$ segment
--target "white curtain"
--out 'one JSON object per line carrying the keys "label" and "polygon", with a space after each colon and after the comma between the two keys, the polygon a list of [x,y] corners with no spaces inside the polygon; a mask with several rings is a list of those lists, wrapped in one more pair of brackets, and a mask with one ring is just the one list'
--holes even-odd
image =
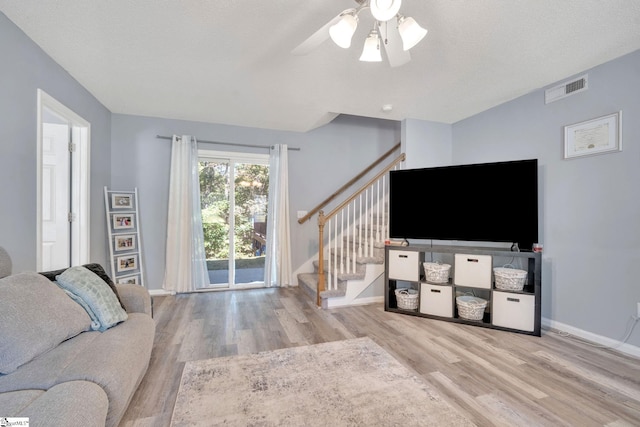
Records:
{"label": "white curtain", "polygon": [[180,137],[174,135],[172,141],[170,180],[167,233],[166,261],[165,274],[163,288],[168,291],[180,293],[193,291],[209,284],[204,245],[200,200],[197,141],[187,134]]}
{"label": "white curtain", "polygon": [[292,285],[292,281],[289,209],[288,174],[288,150],[286,144],[278,144],[271,147],[270,153],[269,184],[269,196],[267,218],[267,242],[265,266],[265,285],[284,287]]}

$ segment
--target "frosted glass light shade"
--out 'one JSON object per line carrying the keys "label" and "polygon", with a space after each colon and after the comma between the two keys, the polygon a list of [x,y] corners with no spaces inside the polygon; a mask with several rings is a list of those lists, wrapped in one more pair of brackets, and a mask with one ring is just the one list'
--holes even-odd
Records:
{"label": "frosted glass light shade", "polygon": [[413,18],[409,17],[410,18],[398,17],[399,25],[398,29],[403,42],[403,50],[407,51],[413,47],[423,39],[427,35],[427,30],[421,27]]}
{"label": "frosted glass light shade", "polygon": [[397,15],[401,6],[401,0],[370,0],[370,10],[375,19],[381,22],[385,22],[391,19]]}
{"label": "frosted glass light shade", "polygon": [[382,62],[380,47],[380,39],[376,30],[372,30],[369,35],[366,39],[364,45],[362,53],[359,59],[360,61],[369,62]]}
{"label": "frosted glass light shade", "polygon": [[352,37],[357,27],[358,21],[357,15],[349,14],[344,14],[337,23],[330,27],[329,32],[331,39],[340,47],[345,49],[350,47]]}

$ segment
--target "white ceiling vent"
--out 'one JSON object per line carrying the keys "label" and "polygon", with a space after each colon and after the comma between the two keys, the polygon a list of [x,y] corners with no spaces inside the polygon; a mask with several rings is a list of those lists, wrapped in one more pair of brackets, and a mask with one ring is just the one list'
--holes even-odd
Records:
{"label": "white ceiling vent", "polygon": [[545,104],[547,104],[577,93],[584,91],[588,89],[588,75],[584,75],[576,79],[568,81],[556,86],[545,90]]}

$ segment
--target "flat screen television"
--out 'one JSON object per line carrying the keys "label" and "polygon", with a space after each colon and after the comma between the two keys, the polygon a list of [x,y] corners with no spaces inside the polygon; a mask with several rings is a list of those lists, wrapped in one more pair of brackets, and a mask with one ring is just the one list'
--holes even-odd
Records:
{"label": "flat screen television", "polygon": [[520,250],[531,250],[533,243],[538,242],[538,192],[537,159],[524,160],[390,171],[389,224],[390,237],[396,239],[419,239],[432,240],[517,243]]}

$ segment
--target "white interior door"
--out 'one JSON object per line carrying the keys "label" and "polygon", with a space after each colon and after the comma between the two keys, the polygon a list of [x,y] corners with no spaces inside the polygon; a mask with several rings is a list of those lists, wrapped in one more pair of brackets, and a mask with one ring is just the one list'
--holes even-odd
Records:
{"label": "white interior door", "polygon": [[69,149],[70,139],[70,128],[68,124],[61,124],[44,122],[42,128],[43,136],[42,143],[42,270],[53,270],[70,266],[71,235],[69,218],[70,206],[70,153]]}
{"label": "white interior door", "polygon": [[81,117],[42,91],[38,89],[38,113],[37,218],[37,267],[39,271],[53,270],[88,263],[90,258],[89,249],[89,207],[90,203],[89,184],[89,170],[90,124]]}

